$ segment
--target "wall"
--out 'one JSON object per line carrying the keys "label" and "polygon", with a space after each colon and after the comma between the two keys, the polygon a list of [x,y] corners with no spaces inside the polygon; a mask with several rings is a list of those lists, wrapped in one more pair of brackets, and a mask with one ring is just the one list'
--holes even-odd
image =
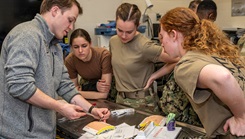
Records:
{"label": "wall", "polygon": [[232,8],[231,1],[233,0],[215,0],[216,3],[218,8],[218,15],[216,23],[222,28],[245,28],[245,16],[238,16],[232,17],[231,14],[231,6]]}
{"label": "wall", "polygon": [[[92,38],[94,45],[97,45],[97,40],[94,34],[94,29],[98,23],[107,23],[108,20],[114,20],[115,18],[115,13],[116,9],[120,4],[124,2],[133,3],[137,5],[140,9],[142,13],[145,11],[146,5],[144,0],[78,0],[81,4],[84,10],[84,14],[78,18],[78,19],[76,23],[76,28],[81,27],[81,28],[85,28],[90,34]],[[218,9],[218,15],[217,19],[215,23],[219,25],[222,29],[233,28],[245,28],[245,16],[241,16],[233,17],[231,15],[231,1],[233,0],[213,0],[216,2]],[[188,7],[189,3],[192,0],[151,0],[154,6],[146,11],[153,23],[156,22],[156,13],[160,13],[162,15],[166,13],[169,10],[173,8],[181,6]]]}
{"label": "wall", "polygon": [[[240,16],[232,17],[231,14],[231,1],[233,0],[215,0],[213,1],[217,4],[218,10],[217,9],[218,14],[217,19],[215,23],[219,25],[222,29],[225,28],[245,28],[245,16]],[[148,15],[150,16],[153,22],[156,22],[156,13],[160,13],[162,15],[168,11],[169,10],[176,7],[181,6],[188,7],[189,3],[192,0],[151,0],[152,4],[154,5],[151,9],[147,10]],[[133,3],[137,4],[142,12],[144,12],[146,6],[144,0],[122,0],[122,2],[126,2]]]}
{"label": "wall", "polygon": [[[153,5],[153,7],[149,9],[147,9],[146,14],[149,15],[153,23],[156,22],[157,22],[156,19],[156,13],[160,13],[162,15],[164,14],[169,10],[176,7],[181,6],[188,7],[189,3],[189,0],[151,0],[151,1]],[[122,0],[122,2],[134,3],[134,4],[138,5],[139,9],[140,9],[143,15],[144,12],[146,7],[145,0]]]}
{"label": "wall", "polygon": [[96,26],[97,25],[101,23],[107,23],[108,20],[115,20],[115,14],[116,8],[123,2],[120,0],[78,0],[83,9],[83,14],[79,16],[75,24],[75,28],[82,28],[86,29],[91,36],[91,37],[93,44],[93,45],[97,46],[97,39],[95,35],[94,34],[94,29]]}

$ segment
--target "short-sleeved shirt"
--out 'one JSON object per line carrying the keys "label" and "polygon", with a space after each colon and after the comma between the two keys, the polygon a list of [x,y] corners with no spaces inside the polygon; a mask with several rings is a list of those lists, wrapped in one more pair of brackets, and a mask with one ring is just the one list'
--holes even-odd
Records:
{"label": "short-sleeved shirt", "polygon": [[189,51],[181,59],[178,63],[175,68],[175,79],[178,84],[183,90],[186,94],[192,105],[194,109],[198,115],[209,137],[215,132],[219,132],[220,135],[225,135],[223,130],[223,126],[225,122],[228,118],[232,117],[232,113],[224,103],[210,90],[198,89],[197,84],[199,74],[203,68],[207,65],[212,64],[220,65],[228,69],[237,80],[242,90],[245,91],[245,73],[244,68],[239,68],[239,67],[224,59],[222,59],[216,56],[208,56],[197,52],[193,52]]}
{"label": "short-sleeved shirt", "polygon": [[112,56],[112,60],[113,74],[115,77],[116,83],[116,87],[117,91],[128,92],[132,92],[140,90],[142,90],[146,83],[149,78],[154,71],[154,63],[157,62],[158,58],[161,53],[162,49],[162,47],[151,41],[143,35],[139,33],[130,42],[126,43],[122,43],[119,37],[116,35],[111,38],[109,43],[110,49]]}
{"label": "short-sleeved shirt", "polygon": [[242,56],[245,56],[245,35],[241,37],[238,41],[237,45],[239,46],[240,50]]}
{"label": "short-sleeved shirt", "polygon": [[76,57],[72,52],[66,57],[65,62],[65,66],[67,67],[69,75],[71,79],[77,78],[78,74],[84,79],[90,81],[90,80],[94,80],[101,79],[101,75],[103,74],[112,73],[111,58],[110,52],[107,49],[99,47],[91,47],[92,52],[92,56],[90,61],[88,61],[84,62]]}

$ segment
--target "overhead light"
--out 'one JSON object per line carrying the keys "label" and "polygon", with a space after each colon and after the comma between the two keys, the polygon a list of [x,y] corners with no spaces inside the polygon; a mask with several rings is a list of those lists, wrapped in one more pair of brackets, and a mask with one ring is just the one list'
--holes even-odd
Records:
{"label": "overhead light", "polygon": [[152,0],[145,0],[147,7],[148,8],[154,7],[153,6],[153,5],[151,1]]}
{"label": "overhead light", "polygon": [[149,18],[147,14],[146,13],[147,9],[154,7],[153,6],[152,2],[150,1],[152,0],[145,0],[146,6],[147,6],[143,14],[143,22],[146,22],[148,19]]}

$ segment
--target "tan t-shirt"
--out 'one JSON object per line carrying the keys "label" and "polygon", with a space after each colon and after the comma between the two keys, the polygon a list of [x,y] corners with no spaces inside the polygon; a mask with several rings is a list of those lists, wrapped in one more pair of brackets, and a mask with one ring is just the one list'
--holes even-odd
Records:
{"label": "tan t-shirt", "polygon": [[238,41],[237,45],[239,46],[240,50],[242,56],[245,56],[245,33]]}
{"label": "tan t-shirt", "polygon": [[112,73],[111,58],[110,52],[107,49],[99,47],[91,47],[92,53],[92,57],[90,61],[84,62],[76,57],[73,53],[71,53],[66,57],[65,62],[65,66],[67,67],[69,75],[71,79],[77,78],[78,74],[83,78],[86,80],[92,80],[101,79],[101,75],[103,74]]}
{"label": "tan t-shirt", "polygon": [[225,121],[232,116],[232,114],[226,105],[221,102],[219,98],[217,98],[211,90],[205,90],[196,88],[199,74],[203,67],[209,64],[215,64],[223,66],[229,70],[236,79],[242,88],[245,92],[245,73],[244,68],[239,69],[231,63],[229,62],[214,56],[209,56],[199,53],[191,52],[187,52],[187,54],[181,58],[181,59],[178,63],[175,68],[175,79],[179,86],[183,89],[191,103],[194,109],[198,115],[207,133],[207,136],[211,136],[215,131],[221,134],[225,134],[223,131],[223,126]]}
{"label": "tan t-shirt", "polygon": [[109,45],[112,56],[112,61],[113,73],[115,77],[117,91],[128,92],[132,92],[140,90],[142,90],[151,74],[154,72],[154,63],[158,61],[157,60],[160,54],[161,54],[162,48],[161,46],[157,45],[141,34],[139,32],[130,42],[126,43],[122,43],[117,35],[113,36],[110,40],[110,41]]}

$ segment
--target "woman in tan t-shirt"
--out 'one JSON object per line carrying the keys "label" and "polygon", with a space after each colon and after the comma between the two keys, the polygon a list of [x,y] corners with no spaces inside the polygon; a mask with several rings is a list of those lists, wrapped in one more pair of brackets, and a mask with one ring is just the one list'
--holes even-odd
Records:
{"label": "woman in tan t-shirt", "polygon": [[245,136],[245,73],[244,66],[241,61],[238,47],[232,44],[225,34],[217,27],[215,26],[213,22],[204,19],[200,21],[196,14],[188,8],[178,7],[167,12],[161,19],[161,29],[160,34],[162,38],[162,45],[171,58],[181,57],[180,61],[177,64],[174,71],[176,81],[183,90],[190,101],[195,111],[198,115],[207,133],[207,138],[235,138]]}

